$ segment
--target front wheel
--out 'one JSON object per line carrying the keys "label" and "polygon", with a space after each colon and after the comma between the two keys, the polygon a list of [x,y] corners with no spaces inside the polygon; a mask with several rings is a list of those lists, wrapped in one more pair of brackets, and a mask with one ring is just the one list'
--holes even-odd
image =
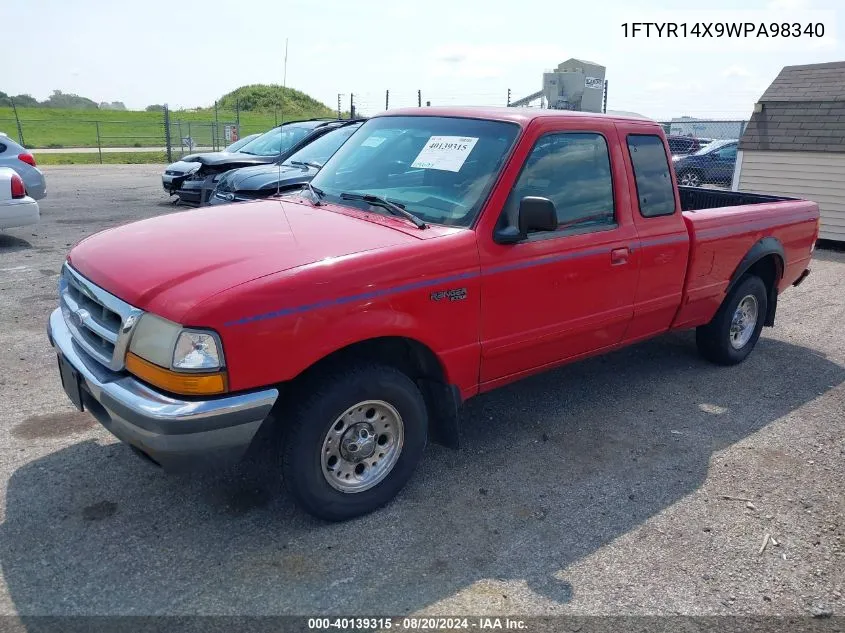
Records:
{"label": "front wheel", "polygon": [[743,361],[751,352],[760,336],[767,312],[768,306],[767,290],[763,281],[757,276],[747,275],[740,281],[726,298],[714,317],[707,325],[696,328],[696,341],[698,349],[702,356],[715,363],[725,365],[733,365]]}
{"label": "front wheel", "polygon": [[282,473],[287,489],[304,510],[322,519],[340,521],[371,512],[391,500],[410,478],[422,454],[427,439],[427,412],[422,394],[410,378],[393,367],[364,364],[325,374],[307,385],[308,395],[302,403],[294,407],[287,422],[282,453]]}

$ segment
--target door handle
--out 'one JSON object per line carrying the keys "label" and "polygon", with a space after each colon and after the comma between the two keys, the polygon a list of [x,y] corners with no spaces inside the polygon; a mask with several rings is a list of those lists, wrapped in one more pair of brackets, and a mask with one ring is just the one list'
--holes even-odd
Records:
{"label": "door handle", "polygon": [[611,250],[611,265],[619,265],[627,263],[630,253],[629,247],[624,247]]}

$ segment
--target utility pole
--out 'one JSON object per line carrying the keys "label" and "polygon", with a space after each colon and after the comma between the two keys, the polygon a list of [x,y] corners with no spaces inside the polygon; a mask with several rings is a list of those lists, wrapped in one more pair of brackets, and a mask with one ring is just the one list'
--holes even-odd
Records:
{"label": "utility pole", "polygon": [[337,98],[337,119],[341,119],[342,114],[341,109],[342,108],[341,103],[342,93],[338,93]]}
{"label": "utility pole", "polygon": [[511,103],[511,90],[509,87],[507,90],[507,107],[510,107]]}
{"label": "utility pole", "polygon": [[354,119],[355,118],[354,93],[350,93],[350,119]]}
{"label": "utility pole", "polygon": [[418,90],[418,107],[422,107],[421,91],[422,90]]}
{"label": "utility pole", "polygon": [[389,108],[389,89],[387,89],[385,95],[385,110],[388,110]]}
{"label": "utility pole", "polygon": [[14,100],[10,96],[10,99],[13,109],[16,121],[17,128],[18,132],[18,138],[20,145],[25,146],[25,144],[23,136],[21,123],[19,118]]}

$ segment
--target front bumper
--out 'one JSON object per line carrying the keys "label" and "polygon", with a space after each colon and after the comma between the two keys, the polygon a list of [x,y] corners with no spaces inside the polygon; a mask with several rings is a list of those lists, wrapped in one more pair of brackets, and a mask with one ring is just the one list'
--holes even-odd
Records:
{"label": "front bumper", "polygon": [[243,457],[262,423],[268,416],[279,394],[275,388],[208,399],[180,400],[157,391],[124,372],[113,372],[90,357],[74,343],[60,309],[55,309],[48,322],[48,336],[52,345],[78,373],[84,406],[103,426],[119,439],[133,447],[166,470],[179,471],[230,463]]}

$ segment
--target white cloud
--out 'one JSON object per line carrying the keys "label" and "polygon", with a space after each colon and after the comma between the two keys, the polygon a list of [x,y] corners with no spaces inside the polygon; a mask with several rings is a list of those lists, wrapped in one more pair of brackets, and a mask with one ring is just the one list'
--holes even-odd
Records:
{"label": "white cloud", "polygon": [[530,63],[541,69],[554,67],[568,57],[557,46],[512,44],[506,45],[470,45],[457,44],[438,47],[425,56],[434,61],[428,64],[428,73],[436,77],[491,78],[503,76],[519,64]]}
{"label": "white cloud", "polygon": [[733,65],[724,69],[722,73],[723,77],[731,78],[733,77],[748,78],[752,76],[752,73],[747,69],[741,66],[737,65]]}

